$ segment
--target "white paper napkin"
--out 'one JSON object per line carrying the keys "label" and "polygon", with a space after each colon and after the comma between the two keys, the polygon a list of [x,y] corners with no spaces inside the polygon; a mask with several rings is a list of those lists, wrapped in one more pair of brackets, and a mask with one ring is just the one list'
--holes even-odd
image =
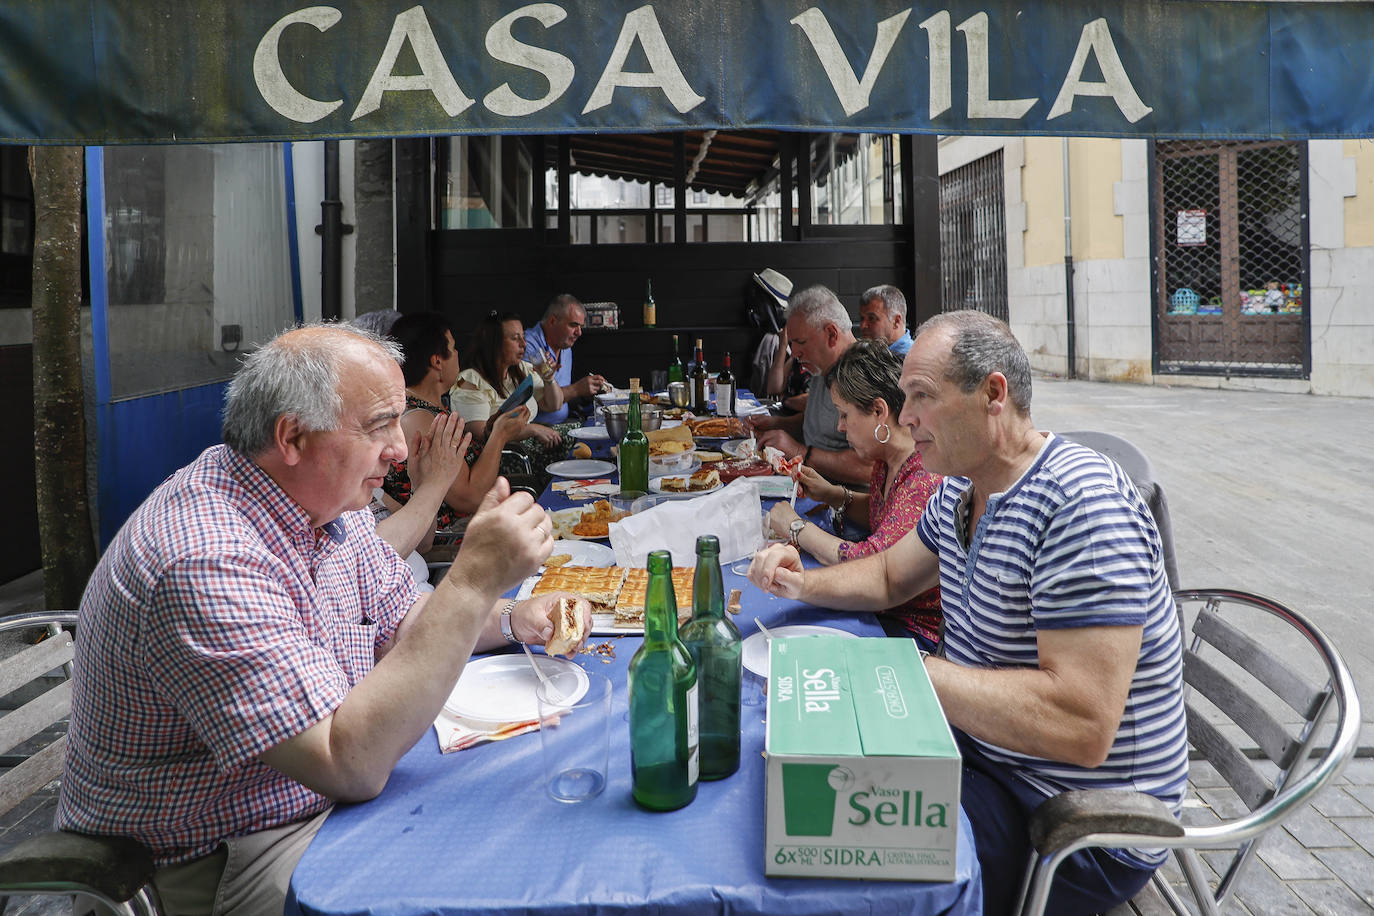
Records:
{"label": "white paper napkin", "polygon": [[610,525],[610,544],[615,553],[617,565],[628,567],[643,567],[651,550],[666,549],[672,552],[675,566],[690,566],[694,563],[696,537],[703,534],[715,534],[720,540],[720,557],[723,564],[749,556],[763,545],[762,526],[762,508],[758,488],[746,478],[739,478],[717,492],[695,498],[669,501]]}

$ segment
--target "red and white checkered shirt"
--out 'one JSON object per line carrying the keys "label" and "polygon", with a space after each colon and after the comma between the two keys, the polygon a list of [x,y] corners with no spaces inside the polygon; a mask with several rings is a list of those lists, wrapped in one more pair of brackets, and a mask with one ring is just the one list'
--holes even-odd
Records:
{"label": "red and white checkered shirt", "polygon": [[407,564],[377,536],[368,510],[347,513],[317,532],[304,512],[256,465],[223,446],[215,446],[164,482],[123,526],[96,568],[81,603],[67,753],[57,815],[58,827],[81,832],[133,836],[151,848],[160,867],[212,853],[220,841],[304,818],[325,809],[330,801],[257,760],[260,753],[327,717],[374,664],[377,648],[389,641],[419,594]]}

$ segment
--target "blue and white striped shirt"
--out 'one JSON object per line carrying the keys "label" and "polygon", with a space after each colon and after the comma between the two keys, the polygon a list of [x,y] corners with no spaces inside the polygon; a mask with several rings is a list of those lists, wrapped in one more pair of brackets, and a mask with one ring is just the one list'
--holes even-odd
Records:
{"label": "blue and white striped shirt", "polygon": [[[1051,435],[1035,462],[1007,492],[991,495],[971,537],[962,537],[971,492],[968,478],[946,477],[917,525],[918,536],[939,558],[947,659],[963,666],[1008,668],[1038,666],[1036,630],[1104,626],[1142,626],[1142,645],[1117,737],[1105,762],[1094,769],[1057,762],[1005,749],[969,736],[985,754],[1047,797],[1071,789],[1125,787],[1152,794],[1178,810],[1187,784],[1187,738],[1182,689],[1181,637],[1174,602],[1164,571],[1161,542],[1150,512],[1123,470],[1093,450]],[[1157,865],[1164,857],[1160,851],[1122,850],[1113,853],[1136,867]]]}

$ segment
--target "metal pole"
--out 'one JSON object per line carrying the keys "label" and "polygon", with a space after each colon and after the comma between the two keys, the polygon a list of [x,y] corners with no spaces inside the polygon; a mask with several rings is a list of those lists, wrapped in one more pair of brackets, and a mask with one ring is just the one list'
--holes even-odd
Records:
{"label": "metal pole", "polygon": [[324,145],[324,198],[321,203],[321,224],[315,228],[321,239],[321,319],[327,321],[340,319],[341,311],[342,236],[352,231],[353,226],[344,226],[342,219],[342,204],[340,199],[339,153],[339,140],[325,140]]}
{"label": "metal pole", "polygon": [[1065,137],[1062,141],[1062,151],[1064,214],[1066,305],[1067,378],[1073,379],[1077,378],[1075,352],[1075,313],[1073,281],[1074,272],[1072,248],[1070,184],[1070,161],[1069,138]]}

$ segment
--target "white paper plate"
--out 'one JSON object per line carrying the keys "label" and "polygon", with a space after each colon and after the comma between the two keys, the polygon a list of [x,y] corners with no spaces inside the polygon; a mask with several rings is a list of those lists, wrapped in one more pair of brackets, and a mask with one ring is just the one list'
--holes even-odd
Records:
{"label": "white paper plate", "polygon": [[609,435],[605,426],[585,426],[572,429],[569,434],[572,438],[587,441],[605,441],[609,439]]}
{"label": "white paper plate", "polygon": [[681,474],[671,474],[649,480],[650,490],[655,493],[675,498],[691,498],[708,494],[716,491],[722,488],[723,484],[719,483],[709,489],[695,490],[686,492],[664,489],[663,484],[664,480],[685,476]]}
{"label": "white paper plate", "polygon": [[[580,522],[586,509],[579,507],[573,507],[552,512],[550,516],[553,523],[554,534],[557,538],[572,541],[585,541],[606,540],[608,536],[600,538],[590,538],[572,533],[572,529]],[[555,552],[560,552],[555,544]]]}
{"label": "white paper plate", "polygon": [[[762,678],[767,678],[769,671],[769,642],[762,633],[756,632],[742,642],[742,662],[745,669]],[[770,627],[769,632],[775,638],[817,635],[825,635],[857,638],[855,634],[832,627],[816,625],[790,625],[778,627]]]}
{"label": "white paper plate", "polygon": [[573,479],[586,479],[599,477],[614,473],[616,469],[615,465],[608,461],[593,459],[569,459],[552,463],[547,466],[547,470],[550,474],[561,477]]}
{"label": "white paper plate", "polygon": [[[521,654],[492,656],[475,659],[468,663],[444,706],[444,710],[451,715],[480,722],[495,723],[516,722],[539,719],[536,690],[540,682],[528,659]],[[565,659],[536,655],[534,661],[571,703],[586,693],[590,682],[584,669]]]}
{"label": "white paper plate", "polygon": [[591,567],[609,567],[615,565],[615,552],[607,546],[588,540],[570,540],[565,543],[555,545],[553,554],[570,554],[572,559],[565,565]]}

